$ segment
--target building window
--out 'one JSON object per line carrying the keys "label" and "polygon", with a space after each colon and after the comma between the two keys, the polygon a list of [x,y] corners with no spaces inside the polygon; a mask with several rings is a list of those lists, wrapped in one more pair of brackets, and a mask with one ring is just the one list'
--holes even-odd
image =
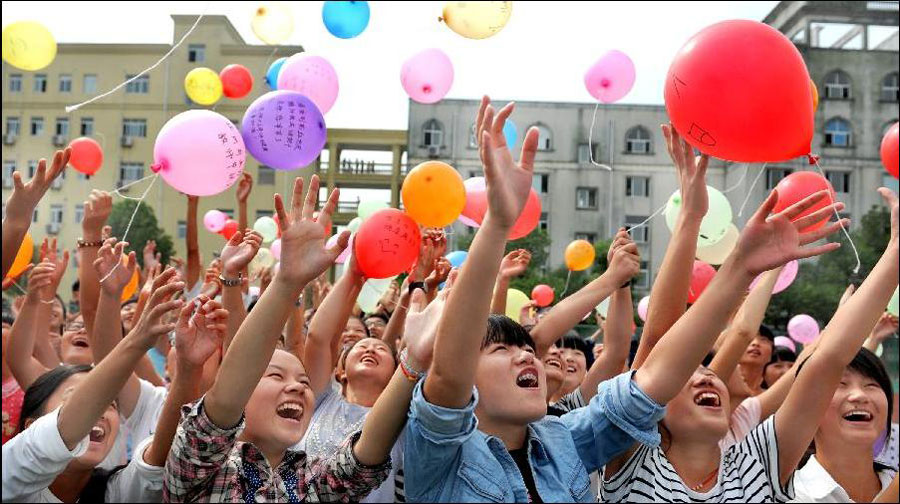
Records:
{"label": "building window", "polygon": [[851,81],[849,75],[840,70],[836,70],[825,76],[825,98],[830,99],[849,99],[851,96]]}
{"label": "building window", "polygon": [[533,174],[533,179],[532,186],[535,191],[539,193],[544,194],[548,193],[549,189],[549,174],[536,173],[538,174]]}
{"label": "building window", "polygon": [[649,263],[648,261],[641,261],[640,266],[640,273],[636,278],[634,282],[634,286],[640,288],[650,288],[650,283],[651,275]]}
{"label": "building window", "polygon": [[438,147],[442,144],[443,138],[443,132],[441,124],[436,119],[428,120],[423,127],[423,142],[426,147]]}
{"label": "building window", "polygon": [[129,183],[137,181],[143,178],[144,168],[143,163],[126,162],[121,164],[120,169],[120,181],[123,185]]}
{"label": "building window", "polygon": [[574,236],[574,240],[585,240],[593,244],[596,240],[596,233],[582,232],[576,232]]}
{"label": "building window", "polygon": [[643,126],[637,126],[630,129],[626,134],[626,152],[632,154],[649,154],[651,151],[651,137],[649,132]]}
{"label": "building window", "polygon": [[[635,243],[649,243],[649,227],[643,224],[641,227],[633,230],[630,234]],[[627,215],[625,218],[625,228],[629,230],[646,222],[648,216],[635,216]]]}
{"label": "building window", "polygon": [[37,93],[45,93],[47,89],[47,74],[34,74],[34,82],[33,91]]}
{"label": "building window", "polygon": [[[149,75],[143,75],[133,81],[129,82],[126,86],[125,93],[142,94],[149,94]],[[134,75],[126,75],[126,82],[134,77]]]}
{"label": "building window", "polygon": [[13,187],[13,180],[12,175],[16,168],[16,162],[13,160],[3,160],[2,171],[3,188],[9,188]]}
{"label": "building window", "polygon": [[85,74],[83,82],[83,94],[92,94],[96,92],[97,88],[97,74]]}
{"label": "building window", "polygon": [[59,92],[64,93],[72,93],[72,76],[69,74],[61,74],[59,82]]}
{"label": "building window", "polygon": [[81,123],[80,134],[82,136],[92,136],[94,132],[94,123],[93,118],[86,117],[81,119]]}
{"label": "building window", "polygon": [[61,136],[68,137],[69,133],[69,118],[56,118],[56,133],[54,134]]}
{"label": "building window", "polygon": [[31,117],[31,136],[39,136],[43,134],[43,126],[44,126],[42,117]]}
{"label": "building window", "polygon": [[39,218],[39,215],[38,208],[35,208],[33,212],[32,219],[32,223],[37,223]]}
{"label": "building window", "polygon": [[548,228],[548,213],[546,212],[542,212],[540,217],[539,224],[539,229],[546,231]]}
{"label": "building window", "polygon": [[258,170],[257,181],[258,185],[275,185],[275,171],[274,169],[264,165],[260,165]]}
{"label": "building window", "polygon": [[546,151],[551,150],[552,146],[552,133],[549,128],[542,124],[533,125],[538,129],[539,133],[537,150],[542,151]]}
{"label": "building window", "polygon": [[180,238],[186,238],[187,232],[187,225],[186,221],[180,219],[177,223],[177,237]]}
{"label": "building window", "polygon": [[22,74],[10,74],[9,79],[9,92],[13,93],[17,93],[22,91],[22,78],[23,78]]}
{"label": "building window", "polygon": [[33,178],[35,175],[37,167],[37,161],[33,160],[29,160],[27,163],[28,169],[28,176],[29,180]]}
{"label": "building window", "polygon": [[895,102],[900,101],[900,77],[897,73],[893,73],[886,76],[882,81],[881,96],[881,101],[891,101]]}
{"label": "building window", "polygon": [[132,137],[146,137],[147,132],[146,119],[123,119],[123,136]]}
{"label": "building window", "polygon": [[777,168],[767,168],[766,180],[767,178],[766,184],[767,190],[771,190],[775,188],[780,181],[784,178],[793,173],[793,169]]}
{"label": "building window", "polygon": [[626,179],[626,196],[633,197],[650,197],[650,177],[632,176],[628,176]]}
{"label": "building window", "polygon": [[826,123],[824,132],[825,134],[825,143],[827,146],[838,147],[849,147],[851,144],[851,127],[849,122],[840,118],[833,118]]}
{"label": "building window", "polygon": [[850,183],[851,173],[842,171],[826,171],[825,174],[827,179],[831,184],[836,193],[851,193],[851,187]]}
{"label": "building window", "polygon": [[82,204],[77,204],[74,209],[74,213],[75,221],[76,224],[80,224],[83,220],[84,214],[84,205]]}
{"label": "building window", "polygon": [[50,222],[53,224],[62,224],[63,220],[63,206],[60,204],[52,204],[50,211]]}
{"label": "building window", "polygon": [[577,160],[579,164],[587,164],[591,162],[591,145],[587,144],[579,144],[577,149]]}
{"label": "building window", "polygon": [[576,189],[576,209],[597,209],[597,188],[588,188],[580,187]]}
{"label": "building window", "polygon": [[205,45],[201,44],[190,44],[188,50],[188,62],[201,63],[205,61]]}
{"label": "building window", "polygon": [[18,136],[20,133],[20,121],[19,117],[10,117],[12,116],[6,118],[6,129],[5,131],[7,135],[13,135]]}
{"label": "building window", "polygon": [[274,213],[272,210],[257,210],[256,213],[256,218],[257,220],[263,217],[273,217]]}

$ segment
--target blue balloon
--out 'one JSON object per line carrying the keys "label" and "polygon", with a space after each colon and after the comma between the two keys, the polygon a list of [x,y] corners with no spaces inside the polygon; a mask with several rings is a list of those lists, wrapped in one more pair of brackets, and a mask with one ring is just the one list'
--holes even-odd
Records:
{"label": "blue balloon", "polygon": [[509,149],[512,150],[517,140],[517,128],[515,124],[511,119],[507,119],[503,127],[502,131]]}
{"label": "blue balloon", "polygon": [[370,13],[368,2],[364,1],[325,1],[323,7],[322,16],[325,26],[330,33],[338,38],[347,39],[354,38],[363,32],[366,28],[369,21]]}
{"label": "blue balloon", "polygon": [[468,253],[465,251],[453,251],[446,255],[446,257],[453,267],[459,268],[463,264],[467,257]]}
{"label": "blue balloon", "polygon": [[265,78],[268,85],[272,90],[276,90],[277,86],[278,76],[281,68],[287,59],[287,57],[283,57],[274,61],[270,66],[266,74]]}

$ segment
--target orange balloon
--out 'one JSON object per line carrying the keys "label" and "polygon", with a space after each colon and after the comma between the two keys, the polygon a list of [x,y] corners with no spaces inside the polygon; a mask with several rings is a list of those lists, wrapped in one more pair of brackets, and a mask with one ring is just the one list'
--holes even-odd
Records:
{"label": "orange balloon", "polygon": [[449,225],[458,218],[464,208],[466,199],[465,188],[462,178],[456,170],[448,164],[438,161],[427,161],[420,164],[411,170],[404,181],[401,192],[402,200],[407,214],[418,223],[427,227],[443,227]]}
{"label": "orange balloon", "polygon": [[[136,293],[139,281],[139,276],[137,268],[136,268],[129,282],[124,289],[121,297],[121,301],[124,302],[131,298]],[[122,263],[120,267],[124,267],[128,265],[128,255],[122,255],[123,259]]]}
{"label": "orange balloon", "polygon": [[589,242],[585,240],[575,240],[567,246],[565,253],[565,262],[568,269],[572,271],[580,271],[588,269],[593,264],[595,257],[595,250],[593,245]]}
{"label": "orange balloon", "polygon": [[819,95],[814,81],[810,78],[810,85],[813,104],[813,111],[816,112],[819,102]]}
{"label": "orange balloon", "polygon": [[30,233],[26,232],[23,240],[17,253],[13,263],[7,274],[7,278],[15,278],[23,273],[31,262],[34,252],[34,244]]}

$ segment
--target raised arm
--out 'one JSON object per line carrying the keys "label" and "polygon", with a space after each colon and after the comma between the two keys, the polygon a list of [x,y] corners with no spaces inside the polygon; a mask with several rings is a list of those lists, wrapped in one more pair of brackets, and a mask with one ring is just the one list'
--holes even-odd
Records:
{"label": "raised arm", "polygon": [[36,331],[38,324],[38,314],[41,303],[41,290],[51,284],[55,269],[55,265],[48,260],[40,263],[33,268],[28,278],[28,284],[24,303],[15,319],[9,334],[8,353],[4,357],[14,377],[24,391],[41,375],[49,369],[33,357]]}
{"label": "raised arm", "polygon": [[405,281],[404,286],[399,295],[399,298],[384,330],[382,336],[382,341],[386,343],[395,353],[401,349],[395,347],[395,342],[398,338],[402,339],[406,322],[411,297]]}
{"label": "raised arm", "polygon": [[437,297],[439,288],[442,283],[446,282],[452,268],[452,265],[447,258],[442,256],[436,259],[433,270],[424,281],[426,292],[426,296],[429,302],[433,301]]}
{"label": "raised arm", "polygon": [[510,282],[512,279],[521,275],[526,271],[531,259],[531,255],[529,251],[522,249],[517,249],[507,254],[501,262],[499,272],[495,283],[491,305],[491,313],[501,315],[506,313],[507,296]]}
{"label": "raised arm", "polygon": [[262,235],[246,228],[243,233],[239,232],[235,233],[224,246],[220,256],[223,266],[222,275],[226,282],[223,286],[222,299],[225,309],[229,312],[228,327],[224,340],[223,351],[227,351],[230,344],[247,315],[247,311],[243,301],[241,284],[232,284],[246,278],[245,273],[249,264],[257,254],[262,242]]}
{"label": "raised arm", "polygon": [[661,126],[668,150],[679,178],[682,206],[656,280],[651,291],[648,312],[640,343],[631,368],[638,369],[661,338],[685,312],[701,223],[708,210],[708,198],[705,178],[708,164],[708,158],[705,154],[695,159],[692,146],[681,138],[676,130],[670,124]]}
{"label": "raised arm", "polygon": [[202,267],[198,239],[198,209],[199,197],[195,196],[187,196],[186,237],[186,246],[187,256],[186,275],[185,279],[189,290],[192,290],[200,280],[202,271]]}
{"label": "raised arm", "polygon": [[431,404],[451,408],[464,408],[471,399],[481,344],[486,333],[492,293],[509,232],[523,209],[531,186],[538,136],[537,128],[530,128],[524,139],[519,164],[514,162],[501,130],[513,110],[513,104],[509,104],[500,111],[494,120],[494,110],[484,97],[475,130],[481,139],[480,152],[486,179],[489,207],[482,226],[477,232],[454,288],[447,301],[446,316],[440,319],[435,342],[434,359],[424,385],[424,395]]}
{"label": "raised arm", "polygon": [[875,353],[880,344],[887,339],[898,330],[898,317],[888,312],[883,313],[867,338],[865,342],[864,347]]}
{"label": "raised arm", "polygon": [[13,190],[5,205],[5,215],[2,225],[2,277],[5,278],[11,267],[32,221],[32,214],[38,203],[56,178],[66,168],[71,152],[71,148],[67,148],[63,151],[56,151],[48,170],[46,158],[39,161],[35,175],[28,183],[23,183],[21,174],[17,171],[12,173],[13,185]]}
{"label": "raised arm", "polygon": [[41,301],[37,313],[37,319],[34,329],[34,355],[40,363],[48,369],[54,368],[60,364],[60,357],[50,342],[49,335],[50,330],[57,330],[50,327],[50,322],[53,306],[56,302],[56,295],[63,276],[67,268],[69,260],[69,254],[66,250],[60,255],[57,251],[57,242],[55,238],[49,240],[45,238],[40,248],[40,258],[42,262],[46,260],[52,263],[55,267],[50,284],[41,289],[40,296]]}
{"label": "raised arm", "polygon": [[333,191],[318,218],[312,219],[319,189],[319,177],[313,174],[305,201],[302,194],[303,184],[301,177],[295,180],[290,215],[286,214],[281,195],[275,195],[275,207],[282,226],[282,255],[281,266],[273,281],[244,321],[225,355],[216,380],[206,397],[204,405],[211,421],[221,427],[231,427],[237,424],[252,393],[269,363],[285,323],[296,300],[305,286],[330,266],[348,243],[349,233],[345,232],[341,234],[336,245],[329,249],[325,249],[325,233],[338,201],[338,190]]}
{"label": "raised arm", "polygon": [[[238,206],[238,229],[249,229],[247,201],[252,191],[253,185],[253,177],[248,172],[244,172],[238,182],[236,192],[236,198]],[[246,266],[241,272],[245,278],[249,276],[249,268]],[[242,292],[247,293],[249,289],[249,283],[241,287]]]}
{"label": "raised arm", "polygon": [[782,484],[786,482],[796,467],[818,428],[818,420],[822,417],[829,405],[846,367],[851,361],[878,320],[898,284],[900,273],[900,248],[898,244],[898,197],[886,188],[878,190],[890,208],[891,216],[891,236],[886,249],[876,265],[863,283],[844,305],[840,306],[820,336],[817,349],[795,374],[795,381],[784,403],[775,415],[775,428],[778,435],[779,465]]}
{"label": "raised arm", "polygon": [[92,335],[100,291],[99,278],[92,266],[97,257],[97,253],[103,241],[103,228],[112,210],[112,199],[109,193],[92,189],[88,200],[84,204],[84,217],[82,223],[82,242],[79,246],[80,259],[79,270],[80,289],[79,294],[81,311],[85,327],[88,333]]}

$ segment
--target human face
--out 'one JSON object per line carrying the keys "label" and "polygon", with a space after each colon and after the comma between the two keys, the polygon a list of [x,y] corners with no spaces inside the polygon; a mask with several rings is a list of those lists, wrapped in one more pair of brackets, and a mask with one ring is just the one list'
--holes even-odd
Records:
{"label": "human face", "polygon": [[743,355],[740,361],[741,365],[757,366],[761,367],[768,363],[771,359],[773,348],[773,344],[771,340],[758,334],[752,341]]}
{"label": "human face", "polygon": [[794,362],[786,361],[780,361],[767,365],[765,368],[764,380],[768,387],[771,387],[782,376],[794,366]]}
{"label": "human face", "polygon": [[548,399],[557,393],[559,389],[562,385],[565,377],[563,365],[562,349],[552,344],[542,359],[546,375],[548,394]]}
{"label": "human face", "polygon": [[672,435],[673,440],[699,438],[717,443],[727,432],[729,427],[729,397],[726,385],[711,371],[701,365],[675,398],[667,404],[667,411],[663,423]]}
{"label": "human face", "polygon": [[476,384],[480,398],[476,413],[479,419],[489,424],[522,426],[547,416],[547,382],[543,363],[535,355],[534,349],[529,346],[517,346],[495,342],[482,350],[476,372]]}
{"label": "human face", "polygon": [[93,361],[93,357],[89,339],[83,322],[83,318],[79,315],[78,317],[67,324],[62,337],[60,351],[61,357],[61,361],[66,364],[79,365],[90,365]]}
{"label": "human face", "polygon": [[64,312],[62,303],[58,299],[54,298],[51,311],[50,318],[50,331],[53,333],[59,334],[59,330],[64,322],[64,318],[63,314]]}
{"label": "human face", "polygon": [[852,445],[872,447],[886,426],[888,402],[886,394],[875,380],[850,369],[845,369],[839,385],[834,394],[827,410],[820,423],[816,438],[816,446],[833,446],[837,448],[843,445]]}
{"label": "human face", "polygon": [[137,303],[129,303],[121,307],[120,315],[121,313],[121,320],[126,332],[130,331],[133,327],[134,321],[134,317],[136,309]]}
{"label": "human face", "polygon": [[344,348],[349,347],[366,337],[366,331],[365,327],[360,319],[356,317],[350,317],[341,336],[341,347]]}
{"label": "human face", "polygon": [[305,368],[297,358],[286,351],[276,350],[268,366],[253,392],[245,409],[246,427],[241,437],[255,445],[265,454],[272,453],[281,453],[300,441],[307,429],[314,410],[315,400]]}
{"label": "human face", "polygon": [[564,395],[572,392],[580,386],[586,374],[586,359],[584,354],[579,350],[568,348],[563,348],[562,350],[565,366],[565,379],[562,388],[562,392]]}
{"label": "human face", "polygon": [[379,339],[382,337],[386,324],[381,318],[377,317],[371,317],[365,320],[365,324],[368,330],[371,337]]}
{"label": "human face", "polygon": [[395,362],[391,351],[387,344],[375,338],[365,338],[356,343],[347,354],[345,369],[348,383],[359,383],[363,380],[368,381],[373,380],[386,386],[395,370]]}

